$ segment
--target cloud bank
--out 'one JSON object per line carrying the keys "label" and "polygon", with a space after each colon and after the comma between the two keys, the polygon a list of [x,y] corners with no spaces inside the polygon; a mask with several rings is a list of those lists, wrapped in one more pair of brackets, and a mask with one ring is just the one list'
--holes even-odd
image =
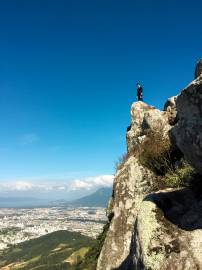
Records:
{"label": "cloud bank", "polygon": [[46,193],[55,191],[59,192],[84,191],[92,191],[102,187],[111,187],[113,183],[114,177],[113,175],[101,175],[93,177],[89,177],[82,179],[75,179],[71,181],[65,182],[64,180],[62,183],[59,181],[39,181],[41,182],[33,181],[10,181],[0,182],[0,193],[18,192],[35,192]]}
{"label": "cloud bank", "polygon": [[90,177],[83,180],[74,180],[70,185],[70,190],[82,190],[80,189],[90,190],[96,187],[96,188],[103,187],[108,187],[112,186],[114,177],[113,175],[100,175],[102,176]]}

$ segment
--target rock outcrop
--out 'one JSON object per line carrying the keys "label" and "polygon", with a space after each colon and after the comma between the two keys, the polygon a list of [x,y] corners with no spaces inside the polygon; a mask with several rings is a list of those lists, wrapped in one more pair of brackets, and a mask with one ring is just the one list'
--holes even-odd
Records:
{"label": "rock outcrop", "polygon": [[122,269],[128,269],[131,263],[132,259],[130,256],[130,252],[132,235],[134,230],[134,225],[135,221],[140,205],[141,201],[143,200],[144,194],[148,193],[152,184],[153,177],[153,173],[148,170],[140,165],[138,161],[135,157],[130,157],[125,163],[122,169],[119,170],[116,175],[114,185],[114,197],[111,203],[111,207],[110,216],[112,218],[105,242],[98,261],[97,270],[109,270],[118,268],[122,265]]}
{"label": "rock outcrop", "polygon": [[170,142],[173,143],[173,147],[179,147],[187,160],[202,174],[202,72],[201,65],[199,62],[196,71],[196,79],[178,96],[173,97],[168,100],[164,107],[164,111],[161,111],[140,101],[132,104],[131,111],[131,124],[127,131],[127,157],[119,167],[115,176],[113,191],[113,195],[110,201],[107,212],[109,219],[109,227],[97,264],[97,270],[202,270],[202,195],[198,189],[184,188],[166,188],[154,192],[154,187],[156,182],[159,177],[152,171],[144,166],[141,160],[141,147],[147,142],[149,132],[160,130],[162,134],[162,138],[171,138]]}
{"label": "rock outcrop", "polygon": [[166,102],[164,106],[164,112],[165,110],[168,114],[168,118],[169,124],[173,126],[174,125],[176,124],[177,120],[177,111],[176,106],[177,96],[172,96],[174,97],[169,98]]}
{"label": "rock outcrop", "polygon": [[135,227],[134,232],[133,247],[134,261],[132,269],[137,270],[147,269],[158,270],[195,270],[202,269],[202,199],[196,197],[192,190],[187,189],[175,190],[170,189],[151,194],[145,197],[139,210]]}
{"label": "rock outcrop", "polygon": [[128,154],[132,153],[142,142],[146,136],[148,132],[149,131],[153,131],[157,129],[162,129],[166,137],[168,133],[168,131],[171,127],[169,124],[168,117],[169,119],[169,113],[166,111],[161,111],[152,106],[150,106],[143,102],[139,101],[132,104],[131,109],[131,126],[128,127],[126,138],[127,140]]}
{"label": "rock outcrop", "polygon": [[195,79],[199,77],[202,73],[202,59],[200,59],[197,64],[196,66],[195,73]]}
{"label": "rock outcrop", "polygon": [[153,131],[160,128],[167,137],[171,127],[168,122],[168,113],[165,111],[161,111],[140,101],[132,104],[131,111],[131,125],[127,132],[128,158],[118,171],[115,177],[114,186],[113,188],[114,192],[108,211],[107,210],[110,221],[111,219],[109,230],[98,261],[97,270],[128,269],[133,263],[133,255],[131,255],[131,243],[134,232],[135,223],[140,206],[144,197],[151,192],[151,187],[154,185],[155,177],[154,173],[140,164],[138,157],[134,153],[144,140],[147,137],[148,131]]}
{"label": "rock outcrop", "polygon": [[[172,134],[175,139],[176,143],[179,148],[183,153],[190,164],[194,167],[202,174],[202,75],[201,75],[188,85],[181,93],[178,97],[176,103],[176,107],[178,116],[178,120],[176,125],[172,128]],[[202,69],[202,62],[201,67]],[[197,68],[200,69],[200,67]]]}

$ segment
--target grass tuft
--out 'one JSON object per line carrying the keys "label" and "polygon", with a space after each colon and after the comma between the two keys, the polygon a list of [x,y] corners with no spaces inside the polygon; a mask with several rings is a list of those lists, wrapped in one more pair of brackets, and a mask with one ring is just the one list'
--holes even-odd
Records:
{"label": "grass tuft", "polygon": [[150,131],[147,135],[146,139],[145,140],[141,145],[140,154],[140,161],[143,165],[147,167],[153,171],[158,175],[163,175],[171,169],[173,168],[173,160],[172,156],[173,148],[172,146],[169,138],[163,135],[161,130],[157,131]]}

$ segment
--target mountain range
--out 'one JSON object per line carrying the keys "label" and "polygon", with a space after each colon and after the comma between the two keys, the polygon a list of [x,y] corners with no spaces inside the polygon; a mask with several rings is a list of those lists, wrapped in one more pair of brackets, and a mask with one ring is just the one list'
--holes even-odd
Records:
{"label": "mountain range", "polygon": [[93,193],[87,196],[85,196],[76,200],[71,201],[61,200],[60,200],[53,202],[53,205],[65,206],[76,207],[107,207],[108,202],[112,194],[112,189],[111,187],[109,188],[101,188],[96,191]]}
{"label": "mountain range", "polygon": [[19,197],[0,197],[0,208],[23,208],[44,207],[50,207],[54,206],[71,207],[106,207],[110,197],[111,197],[112,192],[112,188],[108,188],[101,188],[91,194],[72,201],[70,201],[63,199],[64,200],[49,201],[36,198],[26,197],[23,198]]}

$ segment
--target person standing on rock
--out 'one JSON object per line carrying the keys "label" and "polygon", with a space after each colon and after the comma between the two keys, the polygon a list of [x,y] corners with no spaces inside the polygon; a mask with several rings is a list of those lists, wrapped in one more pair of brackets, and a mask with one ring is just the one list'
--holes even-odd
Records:
{"label": "person standing on rock", "polygon": [[141,83],[137,83],[137,97],[138,101],[143,101],[143,87],[139,84]]}

